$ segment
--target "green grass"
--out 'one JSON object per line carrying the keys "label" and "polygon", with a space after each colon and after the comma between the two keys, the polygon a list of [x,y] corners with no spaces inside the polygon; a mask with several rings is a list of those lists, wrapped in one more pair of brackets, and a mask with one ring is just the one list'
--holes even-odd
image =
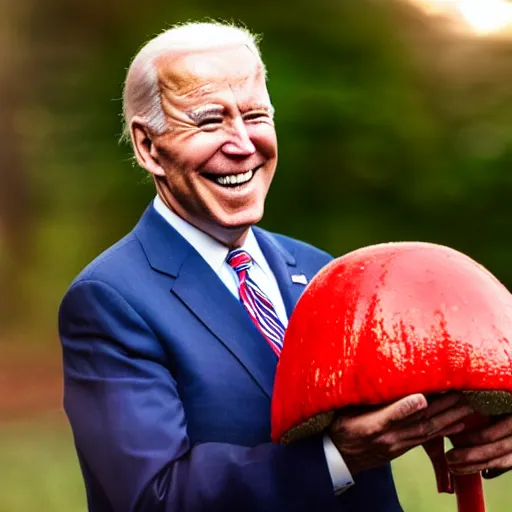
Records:
{"label": "green grass", "polygon": [[[51,417],[36,421],[0,424],[0,512],[86,512],[84,491],[70,431],[60,413],[57,418]],[[420,448],[407,454],[393,464],[395,477],[401,502],[406,512],[456,512],[455,498],[450,495],[437,495],[433,473],[427,456]],[[485,483],[485,488],[488,512],[507,512],[512,510],[512,472],[495,480]]]}
{"label": "green grass", "polygon": [[61,418],[57,420],[45,418],[44,421],[0,424],[0,512],[86,512],[84,489],[76,456],[73,447],[71,433]]}
{"label": "green grass", "polygon": [[[399,459],[393,462],[393,471],[400,499],[405,512],[457,512],[457,507],[454,495],[442,494],[437,493],[434,473],[430,461],[422,448],[418,448],[406,454]],[[507,512],[512,511],[512,472],[495,479],[484,482],[484,490],[486,501],[486,512]]]}

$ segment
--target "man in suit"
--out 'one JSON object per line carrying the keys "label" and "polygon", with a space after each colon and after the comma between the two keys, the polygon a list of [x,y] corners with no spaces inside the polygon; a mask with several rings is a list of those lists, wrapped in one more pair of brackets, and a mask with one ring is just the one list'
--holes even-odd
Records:
{"label": "man in suit", "polygon": [[253,36],[247,30],[217,23],[191,24],[171,28],[148,43],[137,55],[128,70],[123,97],[126,132],[138,163],[154,178],[157,195],[132,232],[93,261],[73,282],[61,304],[59,325],[64,357],[65,401],[86,486],[89,509],[94,512],[335,511],[400,511],[388,461],[436,435],[459,432],[470,409],[451,393],[429,404],[422,395],[414,395],[382,408],[356,415],[341,414],[327,434],[286,447],[270,443],[270,405],[274,375],[286,323],[305,285],[332,257],[310,245],[254,227],[263,215],[264,201],[276,168],[277,150],[272,107],[266,86],[266,71]]}

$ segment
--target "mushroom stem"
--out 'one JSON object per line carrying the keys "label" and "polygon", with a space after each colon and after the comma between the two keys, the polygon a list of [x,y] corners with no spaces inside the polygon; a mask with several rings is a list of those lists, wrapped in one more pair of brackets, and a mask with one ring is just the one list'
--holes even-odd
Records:
{"label": "mushroom stem", "polygon": [[[468,475],[452,475],[457,502],[459,512],[485,512],[485,504],[482,481],[480,473]],[[465,432],[473,431],[489,424],[489,418],[481,414],[475,413],[464,420],[467,426]],[[450,439],[455,447],[460,446],[457,441],[457,435]]]}
{"label": "mushroom stem", "polygon": [[485,512],[485,503],[483,491],[482,480],[480,474],[474,474],[470,475],[454,475],[453,479],[458,508],[458,512]]}

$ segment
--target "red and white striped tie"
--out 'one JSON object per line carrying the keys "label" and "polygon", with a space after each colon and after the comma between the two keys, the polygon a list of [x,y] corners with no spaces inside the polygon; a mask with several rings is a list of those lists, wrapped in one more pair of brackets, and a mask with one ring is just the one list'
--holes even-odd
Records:
{"label": "red and white striped tie", "polygon": [[245,251],[241,249],[236,249],[229,253],[227,259],[228,264],[235,270],[239,280],[239,290],[240,300],[253,322],[268,342],[275,353],[279,358],[282,348],[285,329],[275,310],[271,301],[251,278],[248,274],[248,269],[253,265],[253,261],[250,255]]}

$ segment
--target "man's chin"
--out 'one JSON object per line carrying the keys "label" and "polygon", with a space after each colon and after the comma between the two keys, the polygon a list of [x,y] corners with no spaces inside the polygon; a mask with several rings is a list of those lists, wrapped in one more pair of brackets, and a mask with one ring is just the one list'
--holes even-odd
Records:
{"label": "man's chin", "polygon": [[227,229],[232,229],[247,228],[257,223],[262,219],[264,211],[264,206],[259,204],[260,202],[253,201],[251,206],[241,206],[237,208],[222,207],[210,210],[211,218],[211,222]]}
{"label": "man's chin", "polygon": [[235,215],[229,214],[224,216],[215,218],[210,226],[210,234],[215,238],[225,244],[230,245],[241,240],[243,242],[247,233],[251,227],[259,222],[263,216],[263,212],[252,212],[248,215],[245,211],[244,214]]}
{"label": "man's chin", "polygon": [[218,224],[220,226],[227,230],[237,231],[242,230],[246,230],[261,221],[264,213],[259,214],[243,215],[230,217],[228,216],[224,219],[219,219]]}

